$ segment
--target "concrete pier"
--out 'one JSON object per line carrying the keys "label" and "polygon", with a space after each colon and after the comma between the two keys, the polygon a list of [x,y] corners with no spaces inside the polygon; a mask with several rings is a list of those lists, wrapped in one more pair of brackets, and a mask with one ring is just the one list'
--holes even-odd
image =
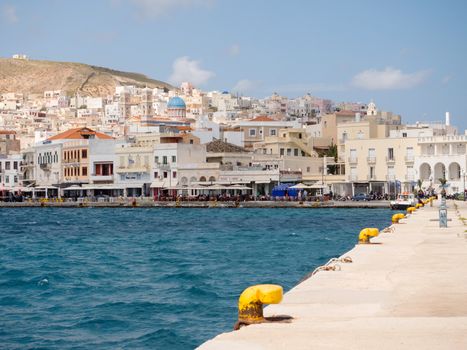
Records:
{"label": "concrete pier", "polygon": [[463,202],[448,201],[448,228],[439,228],[438,217],[438,202],[420,209],[408,218],[393,226],[393,232],[382,233],[371,241],[375,244],[357,246],[342,256],[351,256],[353,263],[339,263],[341,271],[321,271],[287,292],[281,304],[265,307],[265,316],[288,315],[294,317],[290,323],[267,323],[243,327],[238,331],[222,334],[199,346],[202,350],[221,349],[377,349],[467,349],[467,229],[460,217],[467,218],[467,205]]}

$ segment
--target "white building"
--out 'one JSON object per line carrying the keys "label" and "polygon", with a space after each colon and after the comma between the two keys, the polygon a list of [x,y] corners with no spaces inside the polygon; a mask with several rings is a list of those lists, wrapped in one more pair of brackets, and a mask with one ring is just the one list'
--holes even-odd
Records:
{"label": "white building", "polygon": [[182,188],[195,186],[199,183],[208,182],[217,182],[219,175],[219,163],[206,163],[206,146],[198,144],[174,143],[161,143],[155,145],[154,152],[153,181],[151,185],[155,199],[161,195],[163,190],[172,189],[176,187]]}
{"label": "white building", "polygon": [[418,144],[420,148],[420,156],[416,158],[414,166],[418,173],[418,177],[422,180],[422,186],[426,188],[432,186],[437,190],[440,178],[447,179],[449,187],[446,189],[447,193],[452,193],[463,192],[466,174],[467,164],[467,135],[448,135],[446,136],[424,137],[418,138]]}
{"label": "white building", "polygon": [[20,186],[21,174],[21,168],[22,156],[19,154],[15,154],[11,155],[5,156],[0,156],[0,184],[1,186],[0,191],[8,191]]}

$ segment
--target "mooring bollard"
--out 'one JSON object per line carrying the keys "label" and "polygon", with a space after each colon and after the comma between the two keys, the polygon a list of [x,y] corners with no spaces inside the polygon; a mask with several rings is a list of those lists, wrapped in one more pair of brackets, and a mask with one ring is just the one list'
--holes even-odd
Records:
{"label": "mooring bollard", "polygon": [[375,237],[379,235],[379,229],[377,228],[364,228],[366,229],[362,229],[359,234],[359,244],[370,244],[370,238]]}
{"label": "mooring bollard", "polygon": [[439,209],[439,227],[442,228],[447,228],[447,220],[448,222],[447,216],[447,212],[446,199],[442,197],[441,202]]}
{"label": "mooring bollard", "polygon": [[283,289],[280,285],[266,284],[252,286],[244,290],[240,296],[238,306],[238,321],[233,329],[239,329],[241,325],[246,325],[265,322],[263,314],[263,304],[277,304],[282,301],[283,293]]}

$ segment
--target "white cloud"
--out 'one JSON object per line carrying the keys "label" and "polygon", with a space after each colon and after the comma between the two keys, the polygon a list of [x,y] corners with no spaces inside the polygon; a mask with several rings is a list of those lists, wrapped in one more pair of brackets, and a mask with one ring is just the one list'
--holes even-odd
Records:
{"label": "white cloud", "polygon": [[2,6],[1,11],[1,15],[3,19],[10,23],[15,23],[19,20],[16,12],[16,8],[12,5],[8,4],[6,4]]}
{"label": "white cloud", "polygon": [[403,89],[412,88],[422,83],[427,78],[431,71],[426,70],[412,73],[404,73],[400,70],[391,67],[387,67],[383,70],[370,69],[361,72],[353,77],[352,84],[357,87],[369,90],[380,90]]}
{"label": "white cloud", "polygon": [[185,81],[190,82],[195,85],[201,85],[205,83],[210,79],[215,76],[215,73],[201,68],[199,61],[193,60],[186,56],[175,59],[173,66],[173,71],[170,77],[169,76],[169,81],[171,84],[178,85]]}
{"label": "white cloud", "polygon": [[259,82],[246,79],[243,79],[238,81],[232,89],[232,92],[241,93],[243,94],[251,92],[259,86]]}
{"label": "white cloud", "polygon": [[230,46],[229,50],[229,54],[233,56],[235,56],[239,54],[240,54],[240,46],[237,44],[232,44],[234,45]]}
{"label": "white cloud", "polygon": [[156,18],[161,16],[166,15],[175,10],[184,9],[192,7],[205,6],[211,6],[216,0],[131,0],[137,7],[142,17],[151,18]]}

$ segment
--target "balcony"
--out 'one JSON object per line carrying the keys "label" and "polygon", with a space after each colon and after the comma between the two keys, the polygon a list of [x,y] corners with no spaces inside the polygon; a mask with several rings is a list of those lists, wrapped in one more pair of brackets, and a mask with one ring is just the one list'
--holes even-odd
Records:
{"label": "balcony", "polygon": [[77,158],[70,158],[72,159],[67,159],[62,161],[63,164],[79,164],[81,160]]}
{"label": "balcony", "polygon": [[415,159],[416,158],[412,155],[413,156],[405,156],[405,162],[408,163],[413,163]]}
{"label": "balcony", "polygon": [[405,180],[408,181],[415,181],[415,175],[405,175]]}
{"label": "balcony", "polygon": [[394,175],[386,175],[386,180],[389,181],[394,181],[396,180],[396,176]]}
{"label": "balcony", "polygon": [[358,158],[356,157],[349,157],[348,159],[348,163],[350,164],[354,164],[358,163]]}
{"label": "balcony", "polygon": [[91,178],[90,178],[93,182],[96,181],[113,181],[113,175],[101,175],[91,174]]}
{"label": "balcony", "polygon": [[170,164],[156,163],[156,166],[155,167],[161,170],[170,170],[171,168]]}
{"label": "balcony", "polygon": [[149,172],[149,167],[145,165],[141,165],[143,166],[119,166],[116,172],[119,173],[140,173]]}
{"label": "balcony", "polygon": [[367,157],[367,163],[370,164],[375,164],[376,162],[376,157],[374,156],[371,156]]}
{"label": "balcony", "polygon": [[387,155],[386,160],[386,162],[390,164],[396,163],[395,162],[395,158],[393,157],[388,157]]}
{"label": "balcony", "polygon": [[356,174],[351,174],[348,176],[348,180],[351,181],[357,181],[358,177]]}
{"label": "balcony", "polygon": [[367,179],[368,181],[372,181],[376,180],[376,176],[375,174],[371,175],[369,175],[371,174],[367,175]]}

